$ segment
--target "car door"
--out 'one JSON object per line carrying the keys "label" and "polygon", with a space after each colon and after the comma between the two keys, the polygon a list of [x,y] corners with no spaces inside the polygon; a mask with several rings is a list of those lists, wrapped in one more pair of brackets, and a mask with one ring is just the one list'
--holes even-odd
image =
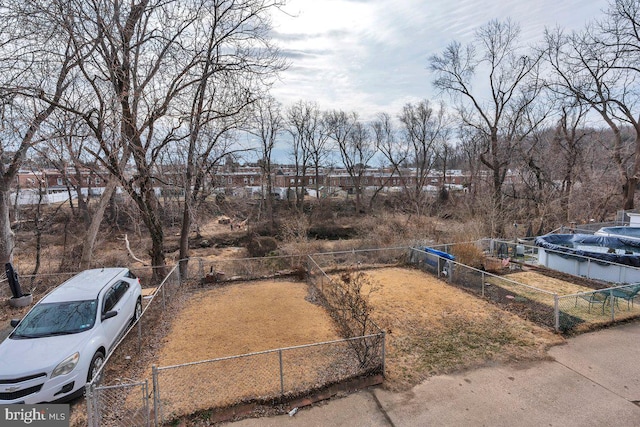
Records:
{"label": "car door", "polygon": [[[120,280],[111,286],[106,292],[103,300],[102,309],[102,317],[103,315],[102,326],[108,343],[109,351],[113,345],[124,332],[129,323],[131,312],[131,308],[127,296],[130,295],[130,283],[124,280]],[[109,311],[114,311],[118,313],[115,317],[104,319],[104,315]]]}

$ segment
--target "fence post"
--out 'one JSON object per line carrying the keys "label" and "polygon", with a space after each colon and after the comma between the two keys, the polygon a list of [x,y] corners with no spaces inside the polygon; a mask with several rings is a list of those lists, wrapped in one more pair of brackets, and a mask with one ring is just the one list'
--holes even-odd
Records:
{"label": "fence post", "polygon": [[92,383],[90,383],[85,386],[86,399],[87,411],[87,417],[88,427],[95,427],[96,425],[95,415],[94,411],[93,398]]}
{"label": "fence post", "polygon": [[138,351],[141,351],[142,345],[142,316],[141,316],[137,319],[138,339]]}
{"label": "fence post", "polygon": [[158,384],[158,370],[155,364],[152,367],[152,376],[153,392],[153,396],[154,426],[160,426],[160,420],[162,419],[161,414],[160,392]]}
{"label": "fence post", "polygon": [[615,321],[615,303],[613,293],[613,289],[610,289],[609,291],[610,295],[609,296],[609,300],[611,307],[611,320],[614,321]]}
{"label": "fence post", "polygon": [[483,270],[482,275],[482,283],[481,296],[484,297],[485,295],[485,273]]}
{"label": "fence post", "polygon": [[198,279],[201,281],[204,277],[204,263],[202,258],[198,258],[198,275],[199,275]]}
{"label": "fence post", "polygon": [[556,332],[560,332],[560,323],[559,302],[559,298],[557,294],[554,294],[554,302],[555,328]]}
{"label": "fence post", "polygon": [[279,349],[278,353],[279,355],[280,376],[281,393],[283,396],[284,392],[284,387],[283,368],[282,349]]}
{"label": "fence post", "polygon": [[385,344],[386,340],[386,331],[382,331],[382,343],[381,347],[382,357],[382,373],[383,377],[385,376],[386,366],[386,348]]}
{"label": "fence post", "polygon": [[161,290],[162,300],[163,306],[163,310],[166,310],[165,292],[165,286],[167,282],[166,281],[163,285],[162,283]]}
{"label": "fence post", "polygon": [[148,381],[146,378],[144,382],[142,385],[142,398],[144,407],[145,415],[145,427],[149,427],[150,425],[150,415],[149,400],[148,385]]}

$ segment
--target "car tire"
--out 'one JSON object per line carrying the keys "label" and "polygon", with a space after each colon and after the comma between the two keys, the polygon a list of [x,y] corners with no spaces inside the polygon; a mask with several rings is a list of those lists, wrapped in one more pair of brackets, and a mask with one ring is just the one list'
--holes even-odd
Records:
{"label": "car tire", "polygon": [[[95,378],[93,377],[97,375],[101,376],[101,368],[105,361],[105,357],[102,351],[97,351],[94,355],[89,366],[89,369],[87,377],[87,383],[91,382]],[[98,377],[97,382],[101,379]]]}
{"label": "car tire", "polygon": [[142,313],[142,307],[141,300],[139,297],[136,302],[136,304],[133,317],[132,316],[131,324],[135,323],[140,317]]}

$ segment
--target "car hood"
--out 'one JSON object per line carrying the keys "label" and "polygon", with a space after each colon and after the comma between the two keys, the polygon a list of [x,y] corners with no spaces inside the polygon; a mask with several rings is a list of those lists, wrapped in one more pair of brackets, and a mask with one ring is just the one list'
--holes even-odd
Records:
{"label": "car hood", "polygon": [[58,364],[77,350],[83,348],[91,336],[86,330],[80,333],[39,338],[21,339],[6,338],[0,345],[0,378],[8,376],[14,377],[44,372],[50,373]]}

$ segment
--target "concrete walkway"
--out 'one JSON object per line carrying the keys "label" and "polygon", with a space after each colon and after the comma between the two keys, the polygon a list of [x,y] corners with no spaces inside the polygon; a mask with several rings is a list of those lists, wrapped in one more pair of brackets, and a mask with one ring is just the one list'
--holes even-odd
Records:
{"label": "concrete walkway", "polygon": [[293,416],[285,415],[267,418],[251,419],[230,423],[230,427],[329,426],[363,427],[368,426],[611,426],[640,426],[640,321],[570,338],[567,344],[551,348],[548,354],[555,360],[480,368],[459,374],[433,377],[405,393],[393,393],[377,388],[363,391],[311,407],[301,409]]}

